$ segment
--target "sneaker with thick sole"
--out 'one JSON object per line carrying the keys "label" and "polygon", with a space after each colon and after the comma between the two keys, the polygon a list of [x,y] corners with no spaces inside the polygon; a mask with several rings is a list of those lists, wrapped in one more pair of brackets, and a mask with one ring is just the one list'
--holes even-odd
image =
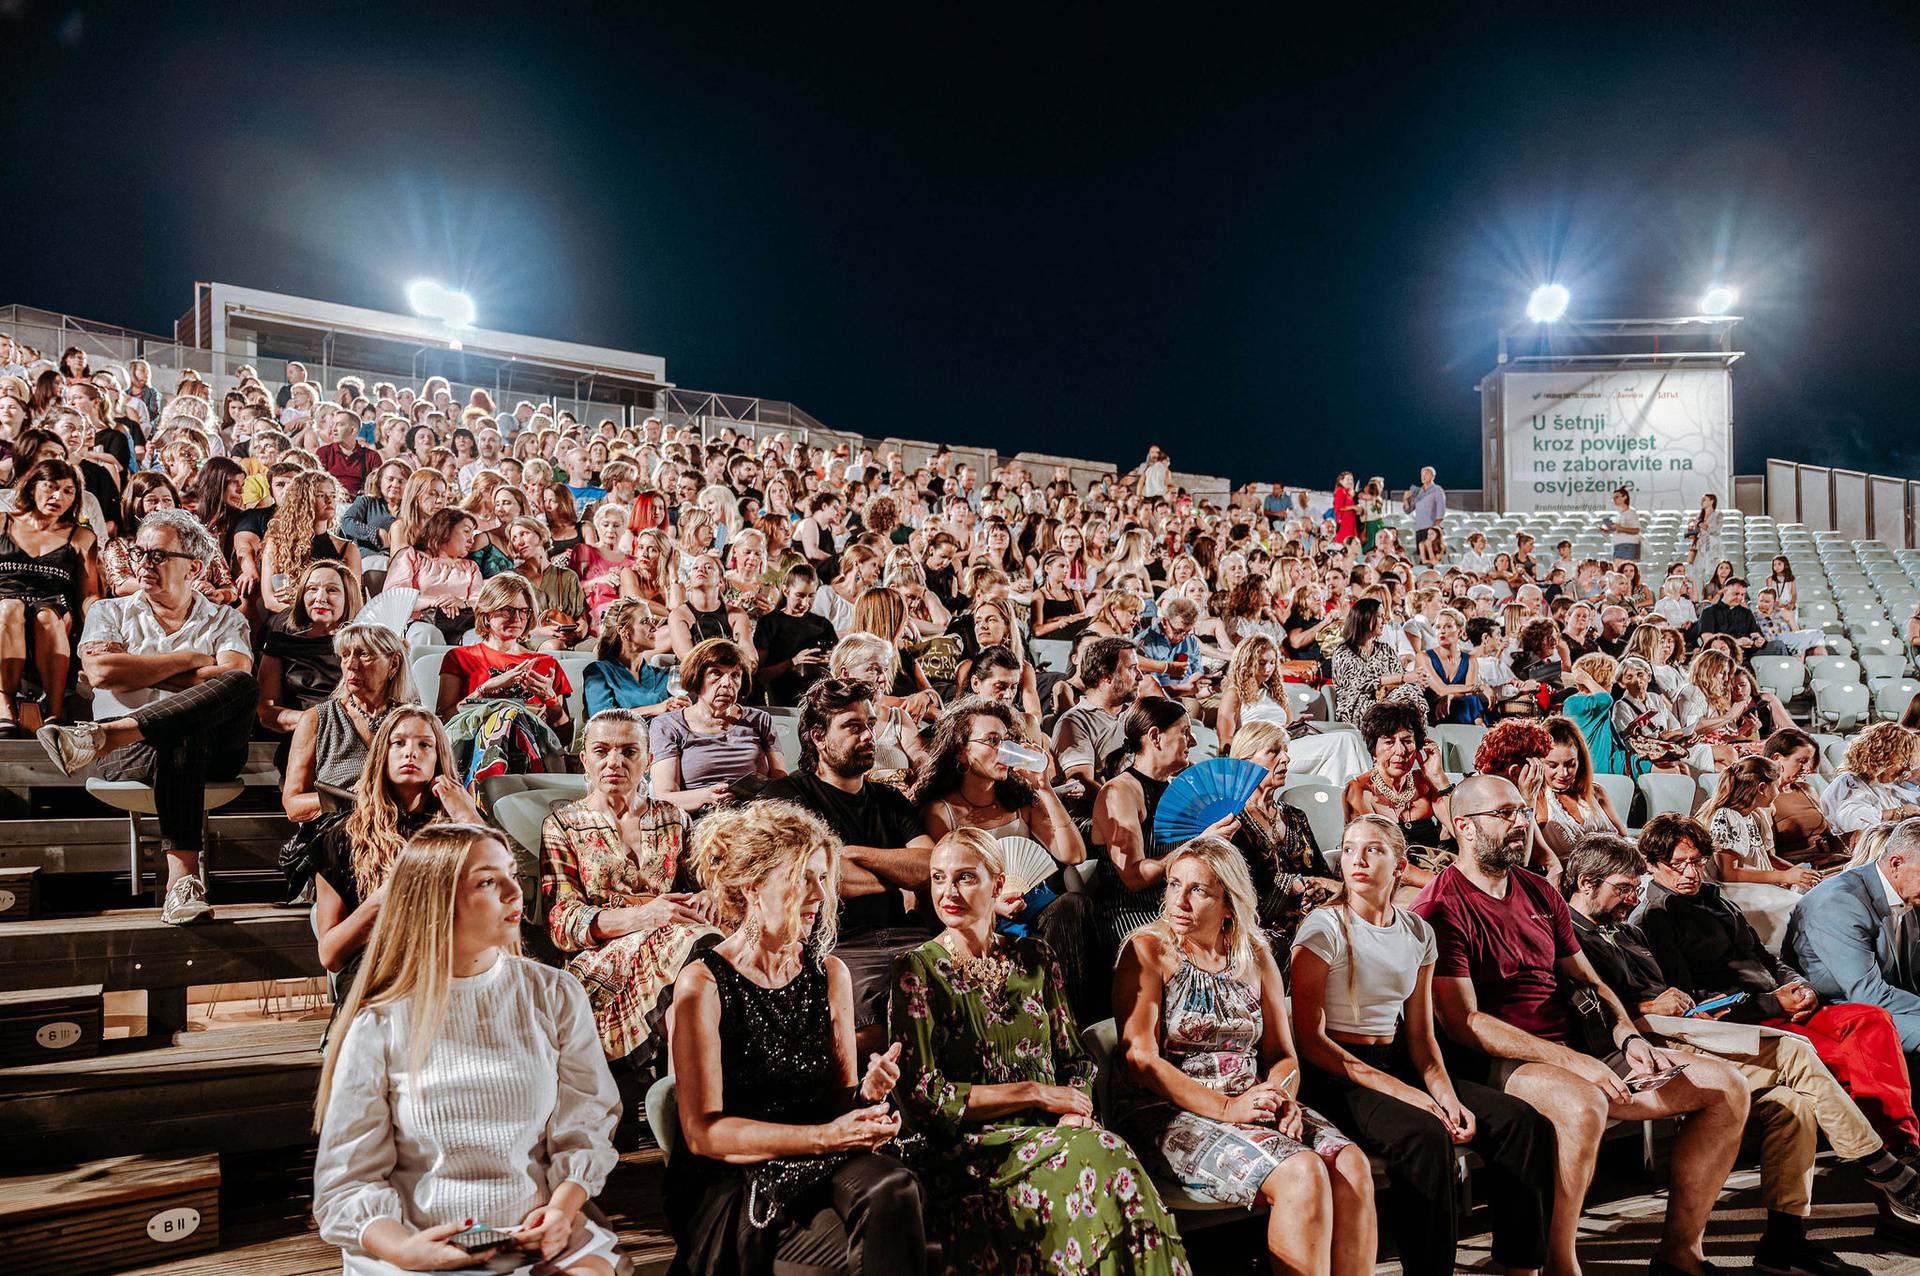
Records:
{"label": "sneaker with thick sole", "polygon": [[1832,1251],[1812,1241],[1803,1238],[1790,1244],[1771,1244],[1763,1239],[1754,1260],[1754,1270],[1776,1276],[1872,1276],[1868,1270],[1843,1259]]}
{"label": "sneaker with thick sole", "polygon": [[213,913],[206,900],[205,886],[196,875],[180,878],[168,891],[161,912],[162,920],[176,926],[192,924],[209,919]]}
{"label": "sneaker with thick sole", "polygon": [[90,721],[64,725],[48,724],[37,729],[36,737],[51,758],[69,777],[84,769],[100,756],[105,730],[100,724]]}
{"label": "sneaker with thick sole", "polygon": [[1868,1177],[1867,1182],[1882,1198],[1886,1212],[1900,1222],[1913,1227],[1920,1227],[1920,1181],[1910,1183],[1903,1191],[1892,1191]]}

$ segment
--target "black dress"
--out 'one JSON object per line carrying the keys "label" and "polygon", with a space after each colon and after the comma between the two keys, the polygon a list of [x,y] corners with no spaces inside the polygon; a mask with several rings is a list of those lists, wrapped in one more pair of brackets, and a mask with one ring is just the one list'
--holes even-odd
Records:
{"label": "black dress", "polygon": [[[765,1276],[776,1256],[867,1276],[925,1271],[926,1253],[918,1181],[898,1160],[878,1154],[786,1158],[750,1166],[731,1165],[695,1154],[683,1146],[673,1156],[665,1187],[666,1213],[677,1251],[668,1276]],[[723,1114],[773,1123],[812,1125],[827,1123],[846,1110],[836,1055],[825,965],[809,956],[792,981],[767,989],[742,976],[719,952],[708,950],[691,959],[705,965],[715,981],[719,1005]]]}
{"label": "black dress", "polygon": [[[1126,888],[1110,861],[1099,878],[1100,888],[1097,906],[1097,921],[1104,953],[1109,957],[1115,956],[1131,931],[1160,917],[1163,887],[1157,884],[1136,892]],[[1167,848],[1155,845],[1154,828],[1157,806],[1171,781],[1154,779],[1131,766],[1122,773],[1131,776],[1139,786],[1143,794],[1142,837],[1148,858],[1157,859]]]}
{"label": "black dress", "polygon": [[691,619],[690,629],[695,642],[718,638],[732,641],[734,637],[725,603],[710,611],[700,611],[688,601],[687,606]]}
{"label": "black dress", "polygon": [[[73,543],[78,524],[69,527],[66,541],[41,555],[30,554],[12,536],[14,517],[8,514],[0,524],[0,599],[21,601],[23,608],[28,665],[32,665],[32,631],[40,612],[50,611],[66,620],[70,638],[79,613],[84,563]],[[36,676],[44,685],[45,673],[35,668]]]}

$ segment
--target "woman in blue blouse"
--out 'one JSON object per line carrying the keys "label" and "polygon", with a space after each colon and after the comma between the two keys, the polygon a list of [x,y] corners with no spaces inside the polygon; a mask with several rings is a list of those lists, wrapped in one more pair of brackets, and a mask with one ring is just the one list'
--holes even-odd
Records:
{"label": "woman in blue blouse", "polygon": [[584,672],[584,691],[588,717],[613,708],[632,709],[647,717],[687,706],[688,699],[669,694],[669,670],[648,663],[659,622],[639,599],[619,599],[604,611],[596,660]]}

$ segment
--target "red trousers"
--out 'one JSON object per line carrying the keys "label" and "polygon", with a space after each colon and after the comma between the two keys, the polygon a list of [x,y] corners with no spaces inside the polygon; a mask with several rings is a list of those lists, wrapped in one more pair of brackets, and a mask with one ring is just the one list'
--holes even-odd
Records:
{"label": "red trousers", "polygon": [[1880,1006],[1853,1003],[1822,1004],[1803,1024],[1782,1018],[1765,1021],[1764,1025],[1808,1038],[1823,1063],[1895,1151],[1905,1151],[1920,1145],[1920,1119],[1916,1119],[1911,1081],[1901,1043],[1890,1013]]}

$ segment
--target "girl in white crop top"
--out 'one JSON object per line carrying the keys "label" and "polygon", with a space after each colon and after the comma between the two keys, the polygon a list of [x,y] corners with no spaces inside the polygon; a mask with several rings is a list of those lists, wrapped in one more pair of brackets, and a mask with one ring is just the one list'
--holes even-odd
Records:
{"label": "girl in white crop top", "polygon": [[1432,1154],[1433,1146],[1472,1145],[1499,1184],[1494,1248],[1508,1269],[1545,1266],[1556,1141],[1549,1121],[1529,1105],[1488,1087],[1451,1077],[1437,1042],[1431,995],[1438,946],[1426,921],[1391,903],[1406,864],[1404,835],[1395,820],[1363,814],[1346,826],[1339,861],[1346,896],[1307,915],[1292,949],[1293,1018],[1302,1067],[1302,1098],[1387,1167],[1397,1206],[1381,1219],[1396,1234],[1406,1276],[1444,1276],[1454,1270],[1457,1223],[1452,1201],[1453,1156]]}

